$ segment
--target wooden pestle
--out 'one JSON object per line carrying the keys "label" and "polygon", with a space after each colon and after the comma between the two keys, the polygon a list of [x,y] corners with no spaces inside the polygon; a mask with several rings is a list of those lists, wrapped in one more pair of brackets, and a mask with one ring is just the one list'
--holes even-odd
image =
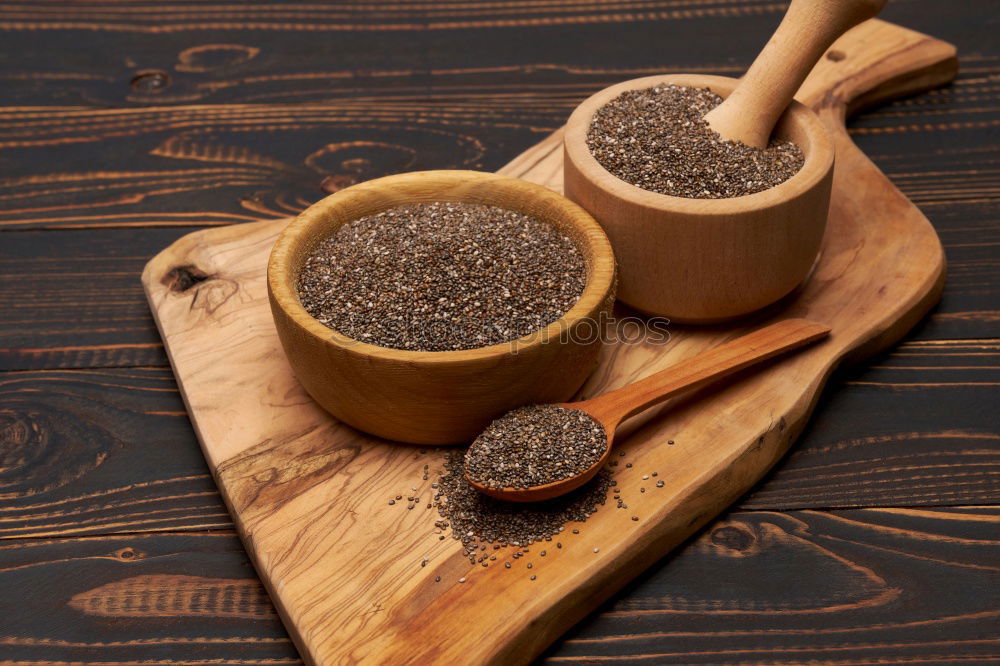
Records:
{"label": "wooden pestle", "polygon": [[878,14],[888,0],[791,0],[786,14],[775,32],[754,61],[734,91],[718,106],[704,116],[709,126],[724,138],[761,148],[766,147],[774,126],[817,61],[835,40],[852,27]]}

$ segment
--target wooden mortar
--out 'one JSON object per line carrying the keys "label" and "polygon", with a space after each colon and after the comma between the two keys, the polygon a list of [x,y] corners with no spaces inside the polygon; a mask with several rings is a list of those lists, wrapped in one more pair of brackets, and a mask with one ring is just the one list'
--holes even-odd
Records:
{"label": "wooden mortar", "polygon": [[[822,53],[845,31],[878,13],[886,0],[792,0],[786,15],[742,80],[706,75],[684,74],[646,77],[617,84],[592,95],[577,108],[567,122],[564,145],[564,192],[595,216],[612,241],[620,268],[619,299],[644,313],[665,316],[681,323],[711,323],[732,319],[770,305],[793,291],[808,275],[821,245],[828,212],[834,156],[833,145],[813,111],[791,99]],[[750,195],[724,199],[694,199],[670,196],[640,189],[607,172],[590,153],[586,137],[596,110],[624,92],[670,83],[713,90],[725,100],[704,118],[724,138],[763,148],[771,135],[796,143],[806,156],[803,168],[781,185]]]}
{"label": "wooden mortar", "polygon": [[794,101],[780,119],[774,133],[799,145],[805,156],[804,167],[787,181],[767,190],[746,196],[721,199],[696,199],[670,196],[644,190],[617,178],[598,163],[587,146],[586,137],[593,115],[599,108],[627,90],[643,89],[666,83],[710,89],[725,98],[737,87],[737,79],[708,75],[682,74],[637,78],[603,89],[583,102],[572,114],[566,126],[564,157],[564,194],[596,217],[610,239],[619,263],[619,300],[644,313],[663,316],[680,323],[712,323],[745,315],[783,298],[806,278],[817,256],[826,224],[834,159],[833,145],[814,112]]}

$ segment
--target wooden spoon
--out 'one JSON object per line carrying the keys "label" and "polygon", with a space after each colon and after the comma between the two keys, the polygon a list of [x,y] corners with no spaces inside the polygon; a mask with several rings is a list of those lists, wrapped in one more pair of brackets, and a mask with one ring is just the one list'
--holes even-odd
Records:
{"label": "wooden spoon", "polygon": [[840,35],[861,22],[877,15],[888,0],[792,0],[780,25],[752,64],[736,89],[718,106],[704,116],[709,126],[724,138],[762,148],[766,146],[775,124],[818,59]]}
{"label": "wooden spoon", "polygon": [[584,401],[560,404],[561,407],[585,411],[602,425],[607,436],[606,448],[601,458],[586,470],[576,475],[550,483],[526,488],[491,488],[477,482],[466,473],[468,482],[482,493],[503,500],[519,502],[544,501],[572,491],[593,478],[610,457],[616,429],[622,421],[648,408],[680,393],[700,388],[755,364],[826,337],[830,330],[827,326],[802,319],[788,319],[747,334],[619,389]]}

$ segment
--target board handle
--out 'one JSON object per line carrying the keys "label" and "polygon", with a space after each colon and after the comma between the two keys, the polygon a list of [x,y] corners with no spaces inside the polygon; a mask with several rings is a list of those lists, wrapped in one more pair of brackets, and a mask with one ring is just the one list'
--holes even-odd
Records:
{"label": "board handle", "polygon": [[[956,48],[951,44],[879,19],[869,19],[853,28],[835,41],[810,72],[794,97],[825,116],[833,114],[826,126],[834,127],[846,116],[864,107],[942,86],[953,79],[958,69]],[[501,174],[525,179],[562,192],[563,182],[562,166],[563,162],[562,145],[564,128],[560,128],[548,137],[523,153],[499,170]]]}
{"label": "board handle", "polygon": [[847,115],[867,106],[941,86],[952,80],[958,71],[957,50],[951,44],[879,19],[870,19],[853,28],[834,42],[813,68],[797,92],[796,98],[818,112],[831,109]]}
{"label": "board handle", "polygon": [[704,118],[711,128],[724,138],[760,148],[767,146],[775,124],[813,67],[835,41],[851,28],[877,15],[887,0],[791,0],[783,20],[751,65],[737,86],[721,104],[707,113]]}

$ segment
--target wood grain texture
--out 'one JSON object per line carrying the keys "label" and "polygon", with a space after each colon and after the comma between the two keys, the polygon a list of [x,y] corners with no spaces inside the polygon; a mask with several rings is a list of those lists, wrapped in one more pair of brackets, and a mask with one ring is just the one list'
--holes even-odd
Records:
{"label": "wood grain texture", "polygon": [[684,550],[595,617],[572,631],[548,653],[545,663],[740,663],[773,664],[832,663],[987,663],[1000,657],[996,591],[1000,574],[997,566],[998,516],[994,508],[960,507],[923,510],[883,509],[829,512],[733,513],[714,524]]}
{"label": "wood grain texture", "polygon": [[[815,276],[788,309],[795,316],[815,315],[835,327],[828,342],[713,394],[710,410],[693,401],[637,426],[623,448],[641,465],[671,469],[671,486],[641,504],[649,518],[622,526],[609,511],[592,516],[569,566],[547,568],[545,590],[493,567],[473,575],[467,584],[435,588],[431,576],[457,577],[456,566],[467,571],[457,545],[425,539],[434,517],[418,511],[400,516],[384,504],[402,485],[416,481],[422,461],[439,466],[441,456],[381,443],[337,425],[304,398],[286,367],[274,362],[274,341],[266,311],[262,311],[262,259],[283,223],[262,223],[189,235],[151,261],[143,280],[203,444],[241,532],[300,651],[319,664],[340,659],[420,659],[523,660],[536,653],[585,611],[732,501],[777,460],[801,429],[830,370],[845,356],[858,357],[894,341],[924,313],[940,292],[941,249],[930,225],[850,142],[841,126],[844,104],[886,82],[894,94],[947,80],[953,72],[953,51],[948,45],[880,24],[890,42],[866,68],[820,69],[813,87],[827,125],[837,135],[838,165],[829,237]],[[731,337],[733,330],[690,329],[660,350],[646,344],[609,346],[604,365],[584,388],[585,396],[613,387]],[[559,176],[551,162],[558,135],[506,171],[547,182]],[[193,267],[204,279],[186,293],[173,290],[170,275],[180,266]],[[472,639],[456,634],[446,618],[456,614],[486,632]],[[364,585],[342,586],[323,574],[331,566]],[[667,434],[696,446],[697,453],[659,445]],[[406,566],[406,556],[421,550],[433,565],[418,569]],[[635,490],[639,469],[620,471],[618,484]],[[258,359],[251,373],[238,373],[233,358]],[[475,601],[484,593],[497,600],[488,610]],[[849,196],[866,189],[878,204]],[[585,555],[597,543],[605,546],[601,558]],[[263,358],[272,363],[272,372],[260,372]],[[705,469],[727,470],[707,479]],[[871,210],[884,211],[874,225]]]}
{"label": "wood grain texture", "polygon": [[[825,507],[994,503],[1000,495],[1000,478],[990,460],[1000,451],[995,404],[999,378],[993,355],[999,351],[996,341],[963,341],[958,343],[910,342],[876,358],[871,368],[846,370],[839,377],[843,384],[827,392],[821,409],[788,459],[741,503],[741,507],[767,509],[791,506]],[[968,465],[948,463],[948,450],[956,450]],[[971,382],[964,387],[959,375],[965,375]],[[906,489],[901,492],[896,488],[904,478]],[[943,405],[955,399],[951,409]]]}
{"label": "wood grain texture", "polygon": [[3,663],[59,664],[87,662],[173,664],[299,664],[299,660],[236,535],[226,531],[213,533],[124,535],[110,537],[6,540],[0,544],[0,654]]}
{"label": "wood grain texture", "polygon": [[[0,26],[9,47],[1,72],[8,103],[29,106],[47,105],[132,106],[304,101],[385,94],[466,94],[490,89],[499,95],[528,96],[547,90],[583,84],[575,100],[615,81],[667,71],[700,71],[735,76],[744,71],[781,18],[786,3],[763,0],[634,0],[610,2],[408,2],[381,9],[376,3],[308,2],[286,7],[264,0],[224,4],[184,0],[169,3],[42,0],[33,3],[13,2],[0,6]],[[991,0],[965,0],[960,11],[931,0],[889,2],[882,18],[961,44],[969,57],[989,64],[996,47],[991,21],[970,21],[969,16],[990,17]],[[160,71],[168,77],[161,83],[132,84],[141,72]],[[66,44],[82,46],[65,58]],[[567,114],[554,118],[559,125]]]}
{"label": "wood grain texture", "polygon": [[[739,663],[797,664],[813,660],[838,663],[983,662],[999,658],[996,597],[1000,551],[1000,511],[995,507],[955,507],[951,508],[729,513],[704,530],[682,550],[668,557],[549,649],[539,663]],[[0,585],[8,594],[0,595],[0,654],[6,660],[29,664],[64,662],[191,664],[296,664],[298,658],[233,532],[131,535],[49,540],[26,539],[0,542]]]}
{"label": "wood grain texture", "polygon": [[0,539],[67,536],[132,532],[229,528],[230,519],[195,443],[195,438],[170,370],[137,368],[128,370],[54,371],[0,374]]}
{"label": "wood grain texture", "polygon": [[[662,67],[613,69],[577,85],[573,72],[562,74],[545,88],[520,95],[495,89],[486,73],[456,92],[434,86],[425,94],[380,94],[298,104],[215,104],[107,109],[83,107],[0,107],[0,204],[0,229],[111,226],[198,226],[278,218],[297,213],[324,195],[323,183],[330,189],[401,171],[440,168],[495,169],[564,123],[572,109],[590,93],[623,79],[686,68],[665,63]],[[1000,145],[991,111],[1000,97],[994,82],[1000,71],[996,61],[970,58],[962,58],[962,71],[953,86],[928,95],[875,108],[852,123],[852,137],[915,203],[997,200],[1000,179],[989,157]],[[739,67],[710,67],[709,73],[738,76]]]}
{"label": "wood grain texture", "polygon": [[[0,418],[4,455],[0,483],[0,538],[9,539],[233,528],[201,452],[169,368],[133,369],[0,373]],[[1000,496],[1000,438],[996,426],[994,390],[1000,383],[1000,345],[995,341],[910,341],[875,359],[871,367],[840,372],[822,400],[823,406],[791,452],[764,482],[738,504],[743,508],[770,510],[887,505],[994,504]]]}
{"label": "wood grain texture", "polygon": [[144,302],[141,285],[136,284],[135,276],[160,244],[170,242],[184,233],[180,230],[157,229],[153,230],[80,230],[65,232],[40,231],[5,233],[0,238],[0,273],[5,284],[0,294],[0,366],[2,370],[123,366],[166,365],[167,359]]}
{"label": "wood grain texture", "polygon": [[[141,289],[134,278],[151,255],[191,229],[140,229],[129,228],[4,232],[0,244],[0,271],[8,279],[0,293],[0,309],[8,315],[0,318],[0,370],[164,365],[168,363]],[[922,340],[983,339],[1000,336],[1000,259],[995,249],[1000,240],[1000,200],[921,205],[932,219],[944,245],[950,271],[941,302],[924,323],[910,335]]]}
{"label": "wood grain texture", "polygon": [[[289,21],[293,9],[256,1],[221,6],[202,2],[0,2],[4,48],[0,59],[0,368],[87,368],[167,363],[135,278],[145,260],[176,237],[205,224],[217,225],[292,214],[325,194],[322,188],[400,170],[415,162],[435,169],[471,165],[456,134],[475,138],[486,149],[476,166],[491,170],[558,127],[574,105],[598,88],[625,78],[675,70],[739,76],[778,21],[783,5],[767,2],[463,3],[443,8],[466,28],[395,32],[377,26],[397,20],[372,3],[310,5],[310,21]],[[1000,147],[994,0],[893,0],[883,17],[960,45],[962,70],[953,86],[868,109],[850,122],[851,137],[932,220],[946,248],[950,272],[942,302],[905,344],[873,361],[873,367],[840,373],[820,410],[780,469],[743,503],[764,508],[996,502],[999,179],[994,157]],[[86,453],[87,439],[72,435],[87,426],[115,443],[99,463],[56,489],[20,496],[19,475],[44,478],[46,457],[23,458],[0,474],[3,592],[12,580],[66,563],[59,576],[22,578],[14,614],[0,614],[0,658],[33,662],[292,663],[295,653],[275,618],[227,617],[215,603],[202,607],[221,616],[121,619],[70,610],[69,595],[117,585],[133,575],[114,554],[126,545],[149,548],[155,575],[233,580],[244,590],[254,574],[233,535],[224,558],[197,545],[217,537],[199,532],[223,521],[220,499],[197,508],[199,493],[214,491],[168,369],[147,369],[148,380],[129,379],[135,370],[62,370],[0,374],[5,389],[0,398],[5,420],[29,403],[33,411],[2,432],[0,449],[25,434],[25,420]],[[746,560],[721,556],[691,562],[693,546],[662,561],[616,602],[664,612],[608,618],[609,605],[548,656],[555,659],[573,649],[574,660],[629,663],[682,644],[685,655],[643,661],[994,661],[981,646],[996,637],[995,616],[981,610],[991,578],[940,593],[955,569],[936,566],[976,547],[967,541],[937,539],[939,520],[907,527],[941,547],[937,561],[903,557],[926,539],[900,539],[893,531],[840,529],[841,522],[812,520],[794,533],[850,559],[852,552],[868,554],[867,565],[903,590],[906,603],[880,607],[852,622],[849,613],[788,613],[787,596],[827,585],[837,567],[817,565],[807,549],[771,549],[758,562],[771,567],[733,569]],[[671,608],[674,598],[712,609],[733,590],[757,612],[691,613]],[[131,530],[188,530],[161,549],[129,536],[76,538]],[[266,132],[242,126],[240,103],[268,107]],[[314,11],[326,22],[365,24],[363,31],[312,30]],[[244,185],[239,171],[255,154],[271,164]],[[301,122],[292,104],[319,103],[321,122]],[[205,104],[206,115],[187,133],[191,105]],[[307,164],[304,159],[327,146],[331,134],[342,145]],[[92,259],[61,271],[60,263],[79,253]],[[743,544],[742,531],[719,534],[721,543]],[[981,520],[968,523],[966,537],[982,538]],[[355,129],[341,129],[353,114],[367,118]],[[183,25],[160,33],[148,29],[157,22]],[[141,119],[154,115],[163,120],[151,131]],[[161,589],[142,580],[127,589]],[[20,537],[67,535],[55,542]],[[782,522],[779,514],[759,514],[770,524]],[[502,19],[544,18],[505,26]],[[63,458],[71,468],[86,454]],[[210,585],[205,590],[231,589],[232,583]],[[44,307],[16,307],[38,298]]]}
{"label": "wood grain texture", "polygon": [[[399,31],[373,29],[394,22],[391,14],[366,5],[316,3],[284,9],[261,1],[232,4],[51,2],[3,4],[5,59],[0,65],[6,107],[0,109],[0,228],[114,225],[222,224],[294,214],[321,196],[320,183],[338,184],[419,168],[497,168],[564,122],[574,105],[598,89],[624,79],[664,72],[690,71],[739,76],[781,17],[782,2],[643,1],[638,3],[521,3],[507,7],[466,2],[442,11],[484,19],[474,28]],[[919,205],[931,200],[997,199],[999,180],[989,157],[1000,145],[993,113],[998,97],[994,31],[989,21],[969,21],[968,16],[991,16],[991,0],[965,0],[962,11],[950,11],[939,2],[890,2],[885,17],[962,45],[962,73],[954,86],[932,94],[887,105],[856,121],[852,130],[862,149]],[[317,21],[363,22],[372,29],[324,33],[287,18],[315,10]],[[130,83],[143,71],[163,71],[171,81],[167,87],[139,91]],[[500,19],[518,13],[546,21],[513,25]],[[150,31],[167,16],[186,30]],[[406,12],[435,12],[437,8],[412,2]],[[227,17],[225,30],[208,27],[211,18]],[[899,159],[895,169],[880,161],[883,157]],[[80,46],[65,58],[66,43]]]}

